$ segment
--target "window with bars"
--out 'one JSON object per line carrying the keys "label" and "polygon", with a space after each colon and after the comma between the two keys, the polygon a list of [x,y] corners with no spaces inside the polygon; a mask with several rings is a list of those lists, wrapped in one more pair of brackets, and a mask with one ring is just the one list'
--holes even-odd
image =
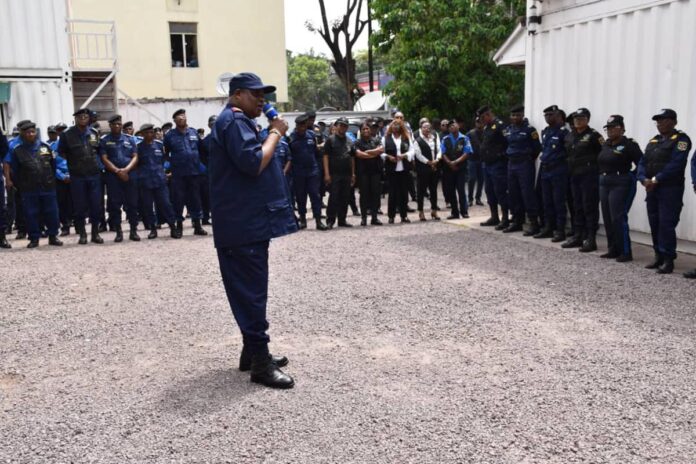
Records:
{"label": "window with bars", "polygon": [[195,68],[199,67],[197,48],[197,23],[177,23],[169,22],[170,33],[171,57],[172,67],[179,68],[184,67],[191,68]]}

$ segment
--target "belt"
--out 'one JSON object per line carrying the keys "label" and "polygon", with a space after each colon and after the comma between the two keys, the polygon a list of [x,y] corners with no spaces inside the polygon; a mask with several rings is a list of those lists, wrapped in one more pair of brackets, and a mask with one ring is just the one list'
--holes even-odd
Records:
{"label": "belt", "polygon": [[619,171],[606,171],[599,173],[603,176],[614,175],[625,175],[630,174],[630,171],[623,172]]}

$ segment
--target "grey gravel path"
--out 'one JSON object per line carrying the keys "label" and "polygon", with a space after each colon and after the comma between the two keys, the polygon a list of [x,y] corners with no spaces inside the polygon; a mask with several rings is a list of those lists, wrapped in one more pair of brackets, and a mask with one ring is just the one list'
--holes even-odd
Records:
{"label": "grey gravel path", "polygon": [[166,238],[138,243],[104,244],[78,247],[74,236],[63,249],[14,250],[0,253],[0,462],[41,462],[420,463],[467,462],[486,463],[696,463],[696,284],[678,276],[659,276],[636,265],[623,265],[451,224],[429,222],[322,233],[311,230],[275,241],[271,246],[272,270],[270,309],[272,349],[291,358],[288,370],[298,382],[292,391],[275,391],[254,385],[236,369],[240,340],[222,289],[211,238],[188,237],[177,242]]}

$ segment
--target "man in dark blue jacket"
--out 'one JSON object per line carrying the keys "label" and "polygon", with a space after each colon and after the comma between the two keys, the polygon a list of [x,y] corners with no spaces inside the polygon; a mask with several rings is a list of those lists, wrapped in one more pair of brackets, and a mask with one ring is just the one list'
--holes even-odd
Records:
{"label": "man in dark blue jacket", "polygon": [[275,148],[287,131],[288,125],[281,117],[270,121],[268,136],[262,144],[254,119],[260,116],[265,102],[265,94],[274,92],[276,87],[264,85],[259,77],[251,73],[239,73],[229,81],[229,102],[218,118],[213,128],[209,162],[214,239],[224,285],[232,311],[242,333],[243,347],[239,366],[242,371],[251,370],[251,381],[275,388],[293,388],[294,380],[278,368],[288,363],[287,358],[271,356],[268,349],[269,338],[266,311],[268,292],[268,252],[270,239],[297,232],[297,223],[287,195],[283,171],[273,159]]}

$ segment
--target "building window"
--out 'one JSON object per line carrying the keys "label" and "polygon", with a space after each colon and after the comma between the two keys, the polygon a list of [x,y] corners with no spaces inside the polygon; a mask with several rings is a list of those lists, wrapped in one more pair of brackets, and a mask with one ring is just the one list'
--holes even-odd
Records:
{"label": "building window", "polygon": [[172,66],[176,68],[185,67],[195,68],[199,66],[197,47],[197,23],[169,23],[170,33],[171,55]]}

